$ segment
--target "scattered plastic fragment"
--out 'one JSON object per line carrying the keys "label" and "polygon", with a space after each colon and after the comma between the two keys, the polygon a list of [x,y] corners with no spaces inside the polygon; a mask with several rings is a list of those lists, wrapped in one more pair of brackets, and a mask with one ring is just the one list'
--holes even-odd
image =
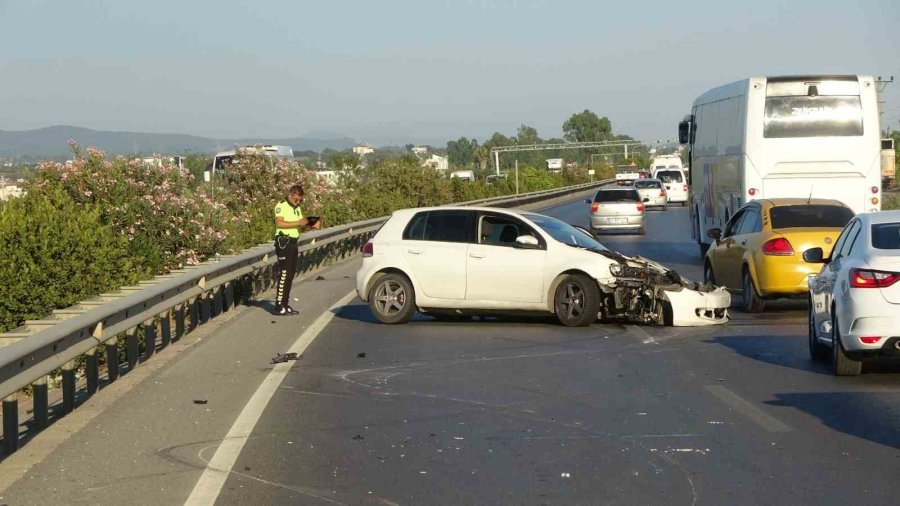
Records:
{"label": "scattered plastic fragment", "polygon": [[194,399],[193,402],[194,404],[203,405],[208,403],[208,400],[206,399]]}
{"label": "scattered plastic fragment", "polygon": [[357,434],[351,439],[356,440],[362,440],[365,438],[359,434]]}
{"label": "scattered plastic fragment", "polygon": [[320,275],[318,275],[315,279],[316,281],[325,280],[326,278]]}
{"label": "scattered plastic fragment", "polygon": [[283,353],[276,353],[276,356],[272,358],[270,363],[274,364],[286,362],[290,360],[302,360],[303,356],[298,354],[294,352]]}
{"label": "scattered plastic fragment", "polygon": [[360,352],[362,353],[358,353],[357,357],[360,358],[365,358],[367,356],[366,352]]}

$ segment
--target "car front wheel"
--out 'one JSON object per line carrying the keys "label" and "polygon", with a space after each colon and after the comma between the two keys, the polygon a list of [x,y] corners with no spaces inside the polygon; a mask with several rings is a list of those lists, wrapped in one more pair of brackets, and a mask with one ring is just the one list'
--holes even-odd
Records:
{"label": "car front wheel", "polygon": [[401,274],[391,273],[380,278],[372,288],[368,298],[370,307],[374,315],[379,322],[389,324],[400,324],[409,322],[416,311],[415,294],[411,282]]}
{"label": "car front wheel", "polygon": [[600,307],[600,291],[596,282],[584,275],[573,274],[565,277],[556,290],[554,301],[554,307],[557,317],[562,325],[571,327],[578,326],[589,326],[597,319]]}
{"label": "car front wheel", "polygon": [[825,359],[828,354],[827,348],[818,340],[814,314],[814,308],[812,298],[809,302],[808,319],[808,342],[810,358],[814,361],[820,361]]}

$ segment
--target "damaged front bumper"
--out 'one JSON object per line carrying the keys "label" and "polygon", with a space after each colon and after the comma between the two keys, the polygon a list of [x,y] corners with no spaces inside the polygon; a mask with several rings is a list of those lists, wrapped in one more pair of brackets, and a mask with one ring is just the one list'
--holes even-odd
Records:
{"label": "damaged front bumper", "polygon": [[676,272],[646,258],[619,256],[617,264],[613,265],[610,269],[615,278],[614,282],[601,287],[604,293],[601,318],[622,318],[639,323],[675,326],[706,326],[726,323],[730,319],[728,312],[731,302],[731,295],[725,288],[704,284],[699,284],[682,277]]}

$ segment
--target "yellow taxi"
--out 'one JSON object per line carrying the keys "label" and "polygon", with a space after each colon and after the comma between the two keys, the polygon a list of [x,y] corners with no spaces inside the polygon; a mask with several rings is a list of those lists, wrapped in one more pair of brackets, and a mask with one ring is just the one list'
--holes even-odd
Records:
{"label": "yellow taxi", "polygon": [[778,198],[751,201],[743,206],[728,220],[723,229],[713,228],[707,232],[715,241],[705,256],[704,275],[705,281],[742,293],[742,308],[748,312],[758,312],[764,309],[766,299],[804,296],[808,294],[807,276],[820,272],[821,265],[804,262],[802,257],[804,250],[816,247],[822,248],[825,258],[829,255],[833,244],[843,228],[854,216],[854,212],[838,200],[814,199]]}

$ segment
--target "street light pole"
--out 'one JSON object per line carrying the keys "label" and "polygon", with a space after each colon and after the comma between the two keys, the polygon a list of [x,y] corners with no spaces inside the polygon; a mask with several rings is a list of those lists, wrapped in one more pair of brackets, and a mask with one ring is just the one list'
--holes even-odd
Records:
{"label": "street light pole", "polygon": [[519,178],[518,163],[518,159],[516,159],[515,162],[515,175],[516,181],[515,179],[516,189],[516,195],[520,194],[519,193]]}

